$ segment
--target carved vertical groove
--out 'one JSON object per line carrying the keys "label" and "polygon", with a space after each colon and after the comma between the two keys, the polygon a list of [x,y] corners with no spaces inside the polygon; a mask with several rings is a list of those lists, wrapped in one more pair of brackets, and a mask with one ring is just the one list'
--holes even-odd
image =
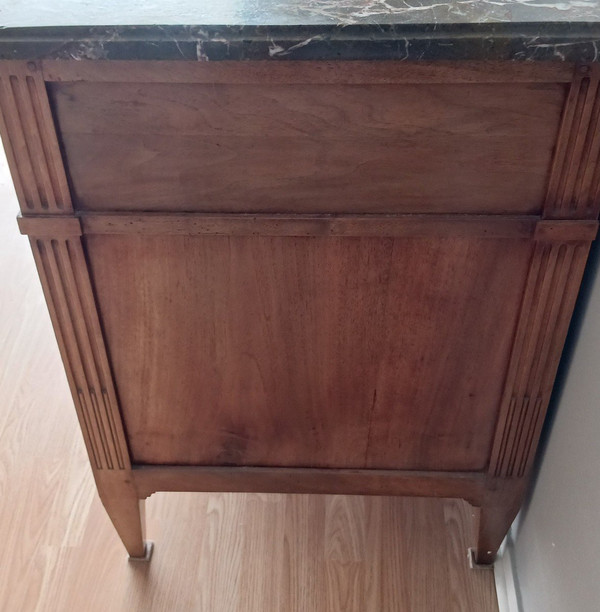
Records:
{"label": "carved vertical groove", "polygon": [[544,209],[544,217],[549,218],[596,218],[600,207],[600,81],[597,67],[581,66],[574,77],[563,113]]}
{"label": "carved vertical groove", "polygon": [[534,449],[541,430],[560,357],[589,249],[589,243],[538,243],[534,252],[510,360],[497,430],[491,456],[490,473],[498,477],[523,477],[531,465]]}
{"label": "carved vertical groove", "polygon": [[41,239],[31,238],[31,244],[53,323],[90,459],[97,470],[130,469],[130,463],[122,423],[96,309],[80,238],[52,239]]}
{"label": "carved vertical groove", "polygon": [[60,213],[73,211],[66,176],[47,95],[45,84],[40,71],[35,63],[25,64],[21,62],[0,62],[0,129],[22,213]]}

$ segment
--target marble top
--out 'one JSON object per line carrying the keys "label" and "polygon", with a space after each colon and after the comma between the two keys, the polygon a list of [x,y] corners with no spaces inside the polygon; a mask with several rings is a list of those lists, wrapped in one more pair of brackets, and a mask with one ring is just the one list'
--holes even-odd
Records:
{"label": "marble top", "polygon": [[275,59],[483,59],[600,61],[600,0],[201,0],[29,0],[2,0],[0,7],[0,59],[153,59],[180,60]]}

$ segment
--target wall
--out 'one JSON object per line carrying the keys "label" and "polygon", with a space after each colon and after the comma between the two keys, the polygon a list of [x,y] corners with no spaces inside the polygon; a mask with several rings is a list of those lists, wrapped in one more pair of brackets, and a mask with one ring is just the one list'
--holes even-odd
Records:
{"label": "wall", "polygon": [[537,478],[530,498],[512,529],[514,563],[522,612],[597,612],[600,608],[600,276],[598,272],[599,248],[595,246],[586,278],[559,373],[557,389],[550,408],[550,419],[543,436],[542,452],[538,460]]}

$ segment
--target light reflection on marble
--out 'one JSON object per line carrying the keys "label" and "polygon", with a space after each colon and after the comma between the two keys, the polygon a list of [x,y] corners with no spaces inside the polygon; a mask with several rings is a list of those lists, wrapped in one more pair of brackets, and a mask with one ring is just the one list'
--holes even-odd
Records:
{"label": "light reflection on marble", "polygon": [[220,25],[296,25],[329,24],[460,23],[583,21],[600,21],[600,2],[596,0],[332,0],[179,0],[175,1],[153,0],[47,0],[41,1],[3,0],[0,10],[0,24],[5,27],[124,25],[176,25],[187,24]]}
{"label": "light reflection on marble", "polygon": [[470,59],[600,61],[600,0],[377,0],[46,0],[42,1],[0,0],[0,59],[153,59],[209,61],[251,59],[297,60],[318,59]]}

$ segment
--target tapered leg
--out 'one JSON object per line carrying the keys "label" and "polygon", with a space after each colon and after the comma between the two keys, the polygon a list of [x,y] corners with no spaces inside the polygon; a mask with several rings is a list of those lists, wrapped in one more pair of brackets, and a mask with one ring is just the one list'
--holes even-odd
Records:
{"label": "tapered leg", "polygon": [[110,518],[130,557],[137,558],[145,557],[145,529],[144,500],[140,500],[129,497],[120,499],[116,498],[102,500],[105,508]]}
{"label": "tapered leg", "polygon": [[489,492],[488,501],[476,510],[476,546],[474,552],[474,561],[479,565],[489,565],[494,562],[499,548],[506,535],[520,508],[525,490],[523,480],[505,482],[495,490]]}
{"label": "tapered leg", "polygon": [[516,515],[516,511],[503,507],[493,506],[479,508],[479,517],[477,529],[477,540],[474,557],[475,562],[480,565],[488,565],[494,562],[499,548],[509,529]]}
{"label": "tapered leg", "polygon": [[132,559],[142,559],[148,556],[147,544],[145,540],[145,501],[138,498],[137,493],[130,480],[124,471],[119,471],[104,477],[96,478],[100,497],[103,504],[114,526],[126,549]]}

